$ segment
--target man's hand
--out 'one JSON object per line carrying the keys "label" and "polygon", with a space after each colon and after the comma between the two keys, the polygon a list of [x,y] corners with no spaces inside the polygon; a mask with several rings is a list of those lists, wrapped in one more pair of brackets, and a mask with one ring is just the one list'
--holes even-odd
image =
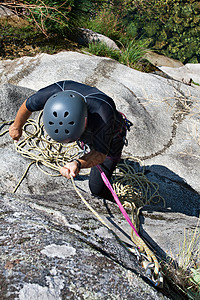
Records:
{"label": "man's hand", "polygon": [[14,122],[9,128],[9,133],[12,139],[18,141],[19,141],[19,139],[22,135],[22,128],[17,128],[14,124]]}
{"label": "man's hand", "polygon": [[[88,168],[90,168],[99,164],[103,163],[104,159],[105,161],[106,156],[105,154],[92,150],[92,151],[82,157],[78,159],[80,161],[81,165],[81,169]],[[80,170],[79,167],[78,163],[75,161],[73,161],[69,163],[66,163],[64,167],[63,167],[59,170],[62,176],[66,177],[66,178],[70,179],[70,174],[72,177],[76,177]]]}
{"label": "man's hand", "polygon": [[70,174],[72,177],[76,177],[79,172],[79,170],[78,163],[75,161],[73,161],[69,163],[66,163],[64,167],[63,167],[59,170],[61,175],[67,178],[68,179],[70,179]]}

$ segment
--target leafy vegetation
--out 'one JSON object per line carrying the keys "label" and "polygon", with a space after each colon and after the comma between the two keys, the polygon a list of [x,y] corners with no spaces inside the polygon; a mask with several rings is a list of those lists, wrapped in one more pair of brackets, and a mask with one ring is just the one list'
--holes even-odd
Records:
{"label": "leafy vegetation", "polygon": [[113,39],[121,48],[121,44],[125,45],[129,45],[130,41],[135,40],[149,48],[160,53],[179,60],[185,63],[189,62],[194,63],[200,62],[200,2],[193,0],[117,0],[110,1],[106,0],[32,0],[29,1],[23,0],[16,1],[11,0],[4,0],[1,4],[16,11],[21,16],[27,20],[32,26],[36,26],[46,37],[51,39],[52,36],[69,37],[74,28],[79,27],[84,27],[105,35]]}
{"label": "leafy vegetation", "polygon": [[200,62],[200,2],[192,0],[184,1],[186,0],[162,0],[158,1],[154,0],[145,1],[141,0],[135,0],[131,1],[126,1],[127,7],[128,8],[125,20],[126,24],[132,24],[135,29],[135,33],[138,38],[149,39],[149,46],[160,53],[161,53],[173,58],[178,59],[184,63],[190,62],[192,63],[196,63]]}
{"label": "leafy vegetation", "polygon": [[117,50],[114,50],[110,48],[104,43],[90,43],[88,46],[88,48],[83,48],[87,51],[88,51],[93,54],[99,56],[109,57],[116,60],[119,60],[120,54],[121,53]]}
{"label": "leafy vegetation", "polygon": [[82,19],[84,19],[91,15],[93,10],[97,9],[102,2],[102,0],[93,1],[87,0],[43,0],[28,0],[30,1],[22,0],[17,1],[13,0],[5,0],[1,2],[2,6],[10,9],[15,12],[18,16],[22,17],[27,20],[31,24],[36,25],[43,34],[47,37],[52,33],[60,35],[66,35],[68,31],[72,29],[74,25],[79,25]]}
{"label": "leafy vegetation", "polygon": [[88,47],[89,48],[85,48],[86,51],[88,51],[93,54],[99,56],[109,57],[118,61],[123,64],[135,69],[142,70],[144,66],[147,71],[147,68],[143,60],[143,56],[147,50],[149,49],[145,48],[145,45],[143,41],[136,42],[134,39],[124,46],[122,44],[121,50],[114,50],[110,48],[104,43],[90,43]]}
{"label": "leafy vegetation", "polygon": [[129,67],[137,69],[139,64],[143,58],[144,54],[148,51],[146,42],[141,40],[137,40],[137,41],[134,39],[124,45],[121,51],[121,55],[119,61],[119,62],[128,66]]}
{"label": "leafy vegetation", "polygon": [[115,41],[119,46],[121,41],[124,45],[133,40],[141,44],[143,43],[145,47],[164,55],[179,60],[184,63],[196,63],[200,62],[200,2],[192,0],[158,0],[160,1],[154,0],[132,0],[120,1],[114,0],[111,5],[106,4],[98,11],[86,22],[85,27],[109,37]]}
{"label": "leafy vegetation", "polygon": [[114,12],[113,7],[107,6],[104,5],[94,16],[86,20],[84,24],[84,27],[88,28],[94,31],[95,32],[100,33],[112,39],[117,42],[118,41],[122,39],[124,32],[122,18],[118,17],[120,16]]}
{"label": "leafy vegetation", "polygon": [[133,34],[129,26],[128,31],[123,23],[123,18],[120,17],[119,9],[123,9],[118,7],[118,11],[117,12],[114,6],[104,5],[94,16],[93,18],[88,19],[84,25],[84,27],[91,29],[93,31],[104,35],[115,41],[116,45],[120,48],[120,51],[109,49],[105,44],[101,43],[93,43],[89,45],[88,50],[92,53],[96,55],[110,57],[132,68],[142,70],[145,64],[145,69],[147,69],[145,62],[142,58],[148,50],[148,41],[146,40],[137,39],[130,34]]}
{"label": "leafy vegetation", "polygon": [[[87,50],[96,55],[111,57],[126,65],[140,69],[144,65],[139,63],[146,49],[143,45],[146,45],[146,42],[135,41],[135,39],[128,40],[122,22],[116,13],[114,7],[105,4],[105,1],[81,1],[68,0],[64,2],[48,0],[43,1],[39,0],[30,0],[32,1],[4,2],[4,5],[17,11],[18,16],[22,17],[13,24],[13,21],[3,20],[0,24],[1,35],[0,39],[1,45],[1,56],[13,58],[17,56],[22,56],[27,54],[32,55],[40,51],[51,53],[55,53],[63,49],[75,49],[77,44],[72,42],[75,28],[82,26],[93,29],[93,31],[99,32],[116,41],[122,51],[113,50],[101,43],[90,44]],[[30,45],[29,49],[26,45]],[[70,43],[69,39],[72,39]]]}

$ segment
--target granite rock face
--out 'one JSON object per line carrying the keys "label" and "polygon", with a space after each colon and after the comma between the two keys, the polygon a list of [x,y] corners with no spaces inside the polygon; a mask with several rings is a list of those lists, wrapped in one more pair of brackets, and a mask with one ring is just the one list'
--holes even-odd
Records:
{"label": "granite rock face", "polygon": [[[189,234],[196,226],[200,209],[199,169],[200,165],[199,146],[199,101],[200,91],[197,86],[188,86],[180,82],[153,74],[142,73],[124,66],[110,59],[69,52],[64,52],[54,55],[41,54],[35,57],[24,57],[19,59],[0,61],[0,74],[0,121],[9,121],[14,118],[19,107],[27,97],[40,88],[59,80],[74,80],[97,87],[113,98],[119,111],[123,112],[134,124],[127,136],[129,144],[124,148],[123,155],[139,172],[145,164],[145,174],[149,181],[158,183],[160,195],[165,199],[166,207],[159,203],[143,209],[140,219],[140,233],[150,243],[157,254],[163,258],[170,256],[175,261],[184,237],[184,228]],[[86,208],[74,191],[71,182],[62,177],[50,177],[32,165],[15,194],[11,193],[19,181],[30,161],[16,152],[14,145],[7,132],[0,139],[0,155],[1,169],[0,198],[2,240],[1,245],[1,275],[2,281],[1,297],[7,299],[58,299],[109,299],[162,299],[166,297],[176,300],[180,296],[170,290],[171,296],[164,290],[165,296],[146,283],[145,274],[135,258],[128,253],[111,232],[107,231]],[[85,196],[101,215],[117,224],[113,226],[113,230],[118,229],[117,233],[126,239],[130,234],[130,229],[116,205],[90,196],[87,175],[79,175],[76,179],[76,184]],[[9,125],[1,125],[1,134]],[[139,164],[133,161],[133,156],[140,160]],[[37,119],[37,113],[31,116]]]}
{"label": "granite rock face", "polygon": [[[0,272],[1,284],[0,299],[38,300],[49,299],[55,300],[64,299],[162,299],[168,299],[144,281],[145,275],[136,258],[121,245],[114,235],[93,217],[85,208],[73,191],[69,190],[66,195],[42,196],[18,195],[5,195],[0,198],[1,233],[0,248]],[[105,207],[101,201],[93,199],[92,204],[102,214],[107,215]],[[115,208],[115,218],[118,217]]]}
{"label": "granite rock face", "polygon": [[176,80],[184,82],[188,84],[195,83],[199,86],[200,84],[200,64],[194,64],[188,63],[188,64],[174,68],[173,68],[170,66],[160,66],[159,69]]}

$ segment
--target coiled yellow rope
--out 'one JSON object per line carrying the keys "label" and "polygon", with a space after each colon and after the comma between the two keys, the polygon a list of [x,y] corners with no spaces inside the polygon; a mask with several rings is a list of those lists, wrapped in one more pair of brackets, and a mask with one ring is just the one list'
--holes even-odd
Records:
{"label": "coiled yellow rope", "polygon": [[[113,187],[119,199],[124,206],[125,207],[131,209],[132,213],[132,221],[138,231],[139,229],[139,221],[138,217],[140,208],[146,205],[157,204],[162,201],[164,208],[165,206],[165,202],[164,198],[160,196],[159,191],[159,185],[155,183],[149,181],[145,175],[145,168],[143,167],[141,172],[136,172],[133,166],[129,164],[125,158],[122,164],[118,164],[113,177]],[[135,162],[136,160],[134,157],[133,159]]]}
{"label": "coiled yellow rope", "polygon": [[[45,133],[41,119],[42,113],[40,113],[38,117],[37,121],[30,119],[27,121],[23,128],[23,139],[16,143],[15,142],[16,151],[22,155],[22,156],[33,160],[29,165],[23,175],[13,192],[16,192],[17,189],[26,175],[31,165],[35,163],[42,172],[51,176],[61,176],[58,172],[61,167],[67,162],[81,156],[80,150],[76,143],[68,144],[61,144],[51,140]],[[113,177],[113,187],[124,207],[131,211],[132,215],[132,221],[138,232],[139,230],[139,217],[138,217],[140,208],[147,204],[156,203],[162,200],[164,204],[164,199],[159,194],[158,189],[158,185],[149,181],[144,174],[144,168],[142,172],[136,172],[134,168],[124,160],[124,164],[118,164],[116,171]],[[153,261],[154,276],[156,282],[160,268],[157,258],[141,238],[136,235],[132,229],[131,236],[132,240],[139,250],[139,252],[144,252],[148,261],[147,265]],[[78,190],[72,177],[71,176],[72,183],[75,190],[81,199],[98,219],[107,227],[112,230],[109,226],[87,202]],[[5,130],[0,136],[4,135],[9,130]],[[0,124],[4,123],[9,124],[11,121],[1,122]],[[49,172],[50,168],[53,172]]]}
{"label": "coiled yellow rope", "polygon": [[46,170],[41,168],[41,166],[45,166],[53,170],[57,171],[67,162],[77,157],[80,151],[76,143],[64,144],[58,143],[49,138],[47,134],[45,134],[43,124],[41,123],[41,119],[42,113],[40,113],[37,121],[30,119],[26,122],[23,128],[23,139],[17,143],[15,143],[16,151],[22,155],[22,156],[26,157],[35,161],[37,166],[41,169],[41,171],[48,175],[55,176],[61,176],[57,173],[50,173]]}

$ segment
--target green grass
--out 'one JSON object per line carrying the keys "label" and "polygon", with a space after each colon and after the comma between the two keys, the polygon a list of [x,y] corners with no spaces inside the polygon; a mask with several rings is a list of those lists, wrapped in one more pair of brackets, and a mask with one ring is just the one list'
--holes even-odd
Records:
{"label": "green grass", "polygon": [[163,271],[165,276],[175,287],[178,290],[185,296],[185,299],[189,299],[196,300],[200,299],[200,250],[199,246],[200,242],[200,233],[199,226],[200,218],[194,231],[188,232],[187,236],[184,230],[184,240],[182,245],[181,245],[179,250],[178,261],[177,260],[178,265],[176,266],[172,263],[170,261],[162,263],[163,267]]}
{"label": "green grass", "polygon": [[141,41],[132,40],[126,45],[128,46],[122,46],[120,50],[114,50],[110,48],[104,43],[100,42],[90,43],[88,47],[89,48],[83,48],[84,50],[89,52],[95,55],[104,57],[108,57],[116,60],[122,64],[123,64],[131,68],[140,69],[140,64],[142,60],[144,55],[148,50],[145,43]]}
{"label": "green grass", "polygon": [[113,50],[106,45],[105,43],[99,42],[97,43],[90,43],[88,47],[89,48],[84,48],[84,49],[93,54],[98,56],[109,57],[116,60],[119,60],[120,56],[120,51],[116,50]]}
{"label": "green grass", "polygon": [[137,69],[137,65],[141,60],[146,52],[150,50],[147,47],[147,46],[146,42],[139,40],[132,39],[132,40],[128,42],[126,46],[123,46],[122,50],[121,48],[121,55],[119,61],[121,63],[128,66],[128,67],[135,68]]}

